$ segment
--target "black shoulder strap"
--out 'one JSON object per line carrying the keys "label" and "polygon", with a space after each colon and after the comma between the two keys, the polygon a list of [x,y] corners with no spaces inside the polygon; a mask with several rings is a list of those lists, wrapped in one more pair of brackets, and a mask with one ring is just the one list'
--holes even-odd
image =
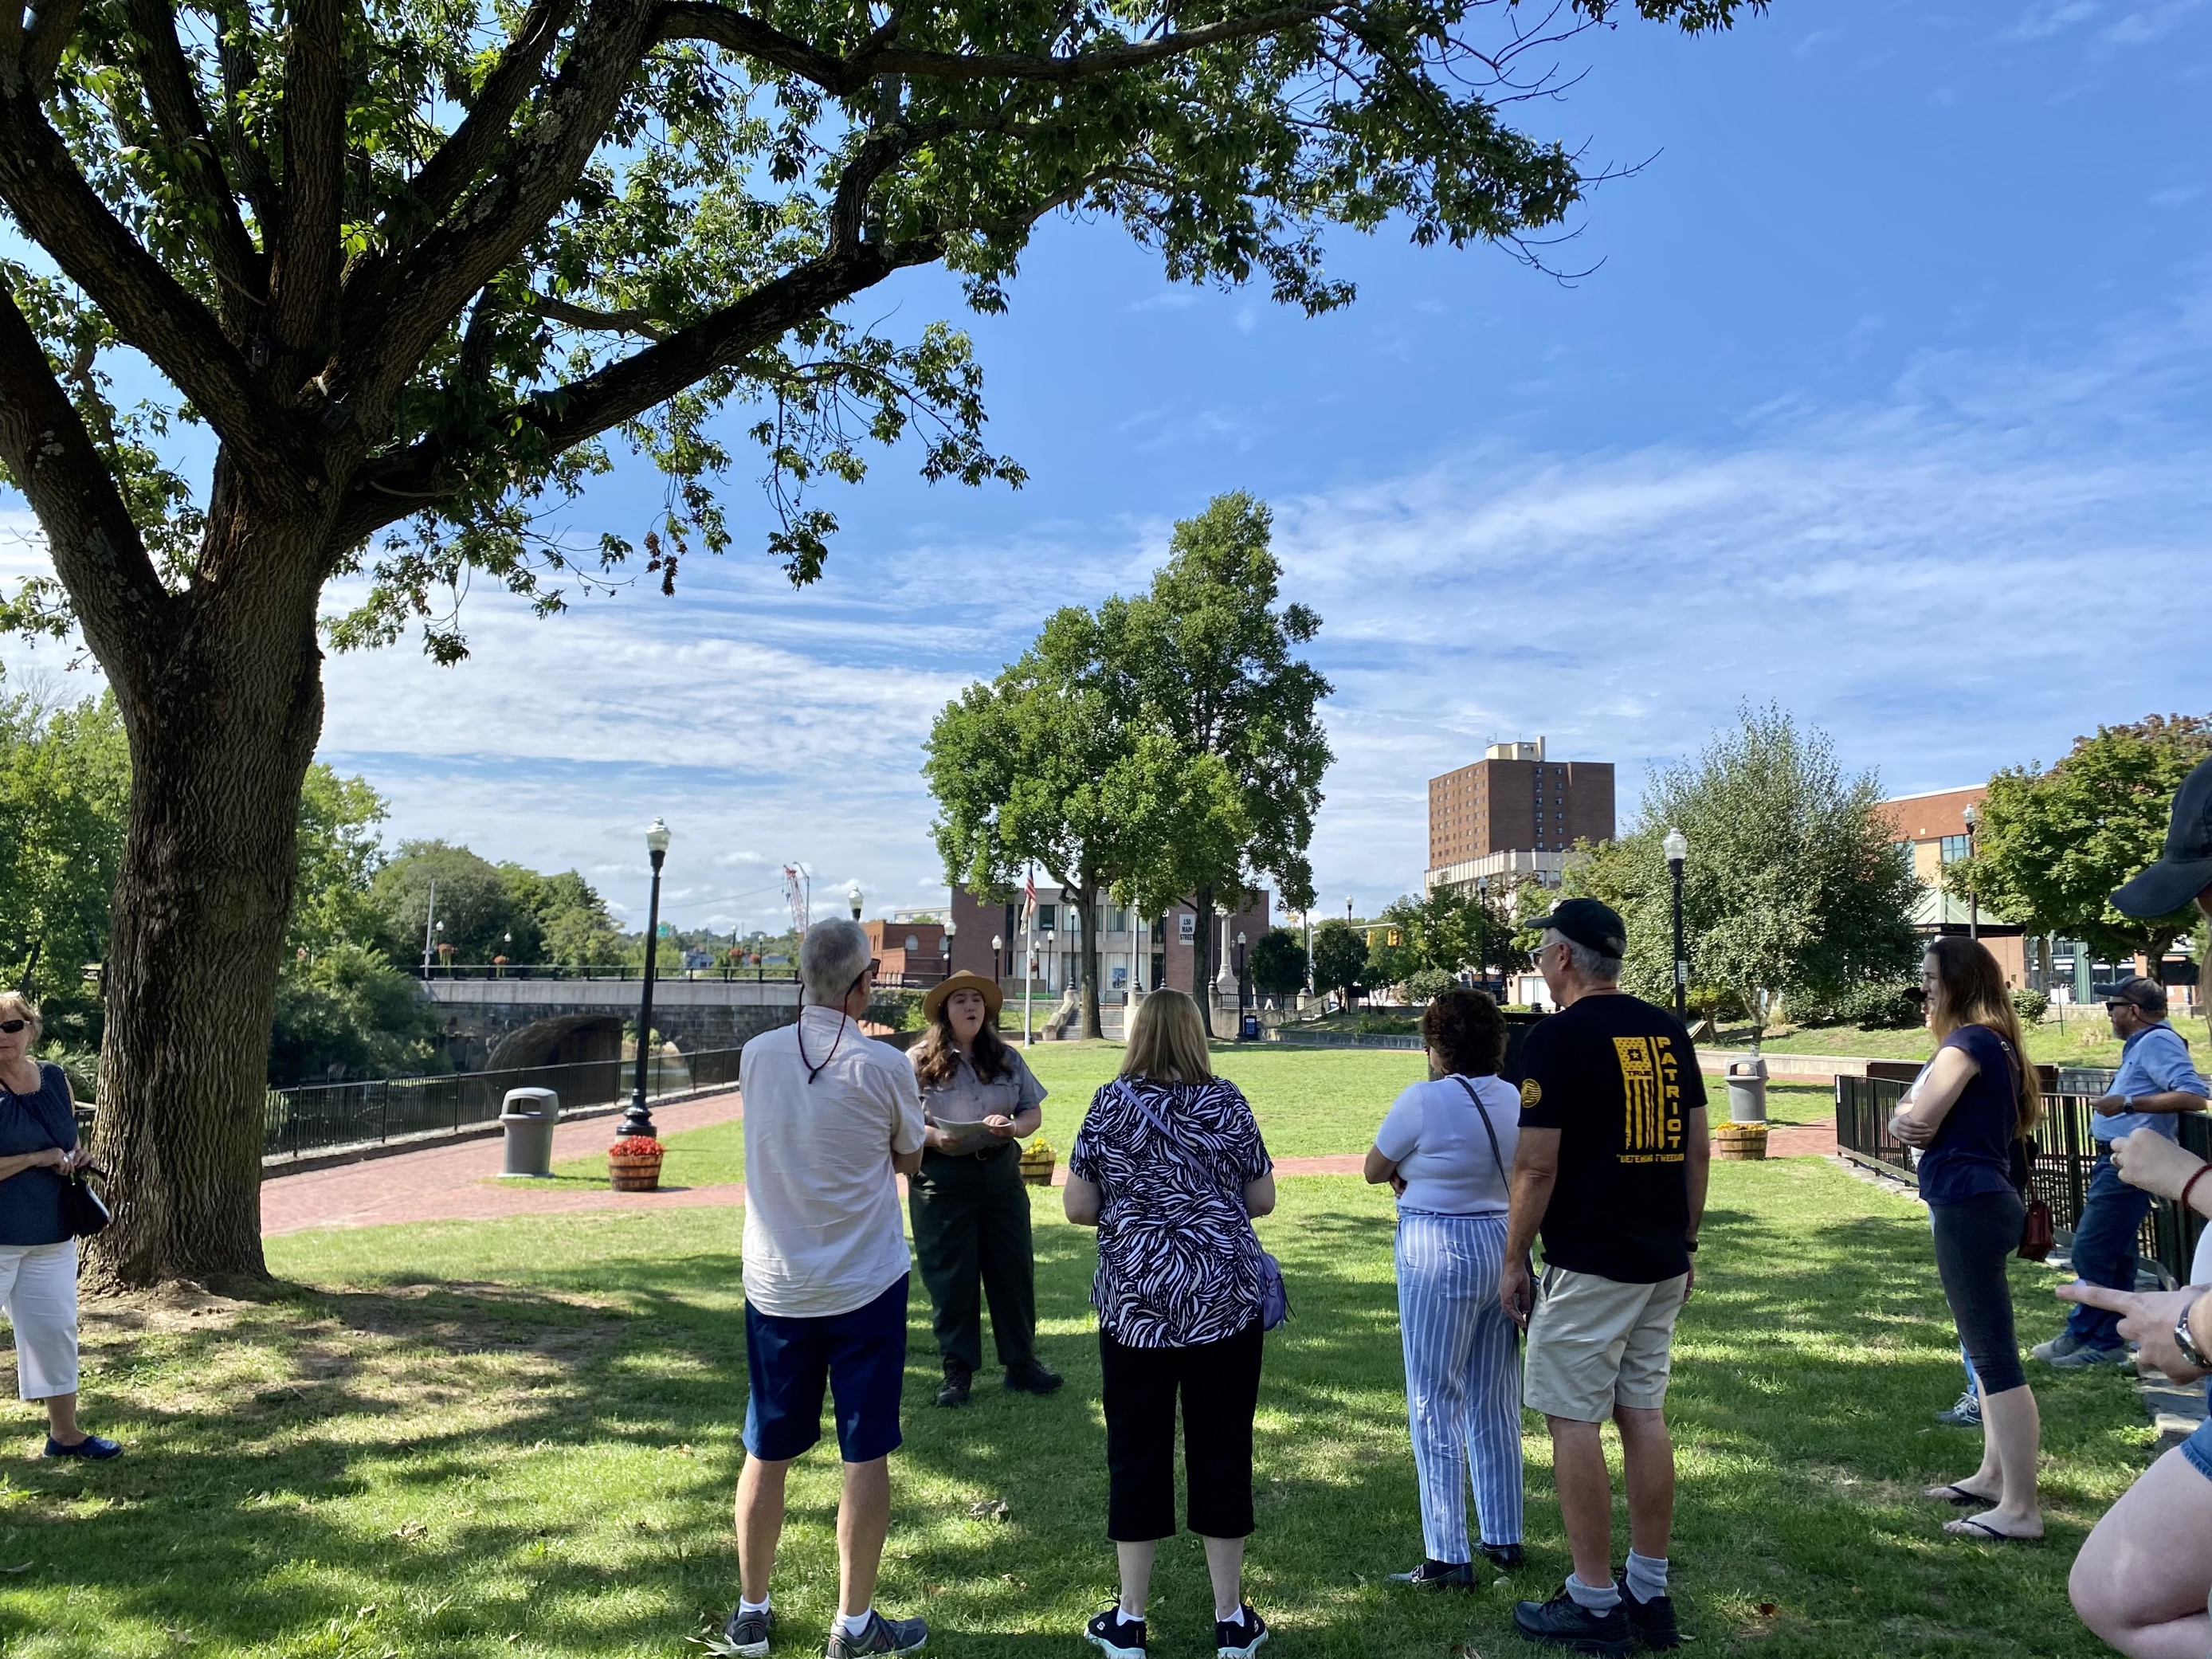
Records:
{"label": "black shoulder strap", "polygon": [[1503,1164],[1500,1146],[1492,1120],[1478,1093],[1464,1076],[1454,1073],[1453,1080],[1460,1084],[1480,1115],[1493,1152],[1493,1158],[1504,1182],[1510,1190],[1510,1178]]}

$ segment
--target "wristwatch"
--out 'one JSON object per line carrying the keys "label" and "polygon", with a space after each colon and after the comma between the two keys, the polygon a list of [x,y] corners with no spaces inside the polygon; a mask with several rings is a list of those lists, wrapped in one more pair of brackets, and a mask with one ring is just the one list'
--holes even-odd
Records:
{"label": "wristwatch", "polygon": [[2191,1333],[2190,1320],[2195,1304],[2193,1300],[2176,1321],[2174,1330],[2176,1344],[2184,1357],[2191,1366],[2202,1370],[2212,1370],[2212,1358],[2208,1358],[2199,1349]]}

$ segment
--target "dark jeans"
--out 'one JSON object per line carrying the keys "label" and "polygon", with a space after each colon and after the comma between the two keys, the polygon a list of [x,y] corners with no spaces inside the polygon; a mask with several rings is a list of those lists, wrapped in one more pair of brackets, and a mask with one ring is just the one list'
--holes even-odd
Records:
{"label": "dark jeans", "polygon": [[1030,1364],[1035,1358],[1036,1308],[1030,1198],[1020,1176],[1018,1148],[1010,1141],[1002,1150],[983,1158],[925,1153],[920,1171],[909,1182],[909,1209],[919,1270],[933,1304],[934,1330],[942,1358],[976,1370],[981,1367],[982,1297],[988,1296],[997,1357],[1003,1366]]}
{"label": "dark jeans", "polygon": [[[2094,1166],[2075,1232],[2071,1255],[2075,1273],[2084,1282],[2131,1291],[2135,1289],[2137,1267],[2136,1249],[2141,1226],[2153,1200],[2151,1193],[2123,1182],[2108,1157],[2100,1157]],[[2118,1330],[2120,1314],[2077,1304],[2067,1319],[2066,1328],[2084,1346],[2116,1349],[2124,1343]]]}
{"label": "dark jeans", "polygon": [[2018,1248],[2026,1214],[2024,1203],[2015,1192],[1979,1193],[1958,1202],[1929,1205],[1938,1273],[1961,1342],[1967,1352],[1984,1399],[2023,1386],[2027,1379],[2019,1357],[2007,1266]]}
{"label": "dark jeans", "polygon": [[1177,1395],[1182,1403],[1188,1528],[1204,1537],[1243,1538],[1255,1530],[1252,1486],[1253,1427],[1264,1347],[1264,1331],[1257,1318],[1242,1332],[1218,1341],[1182,1347],[1150,1348],[1125,1346],[1101,1329],[1100,1337],[1103,1411],[1107,1425],[1109,1482],[1109,1536],[1116,1541],[1147,1541],[1174,1535],[1174,1454]]}

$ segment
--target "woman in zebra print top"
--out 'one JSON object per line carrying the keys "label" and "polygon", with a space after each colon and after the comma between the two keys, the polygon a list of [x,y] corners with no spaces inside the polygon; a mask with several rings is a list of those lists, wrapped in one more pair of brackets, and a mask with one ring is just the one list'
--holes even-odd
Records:
{"label": "woman in zebra print top", "polygon": [[1099,1229],[1098,1262],[1091,1297],[1098,1316],[1109,1486],[1109,1534],[1117,1542],[1121,1601],[1092,1620],[1085,1635],[1111,1659],[1143,1659],[1145,1607],[1157,1540],[1173,1534],[1175,1420],[1180,1397],[1188,1481],[1186,1522],[1203,1537],[1214,1592],[1218,1659],[1248,1659],[1267,1638],[1267,1626],[1241,1596],[1244,1539],[1253,1531],[1252,1445],[1263,1347],[1260,1246],[1250,1221],[1274,1206],[1273,1167],[1249,1107],[1234,1085],[1215,1077],[1195,1005],[1180,992],[1157,990],[1136,1011],[1120,1077],[1097,1091],[1073,1147],[1063,1202],[1070,1221]]}

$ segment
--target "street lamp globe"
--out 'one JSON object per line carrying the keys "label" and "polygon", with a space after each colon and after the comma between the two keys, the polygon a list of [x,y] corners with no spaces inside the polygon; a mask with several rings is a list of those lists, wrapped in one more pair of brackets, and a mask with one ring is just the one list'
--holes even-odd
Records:
{"label": "street lamp globe", "polygon": [[1664,856],[1671,863],[1679,863],[1686,859],[1687,848],[1686,839],[1679,829],[1670,829],[1663,840]]}
{"label": "street lamp globe", "polygon": [[1236,936],[1236,942],[1240,948],[1247,945],[1247,933],[1243,930],[1239,930]]}
{"label": "street lamp globe", "polygon": [[1980,816],[1978,806],[1969,804],[1963,811],[1962,817],[1970,832],[1978,825]]}
{"label": "street lamp globe", "polygon": [[855,881],[848,884],[847,896],[853,919],[857,922],[860,920],[863,908],[863,894],[859,884]]}
{"label": "street lamp globe", "polygon": [[656,866],[665,856],[672,841],[672,833],[663,819],[657,816],[646,832],[646,842],[649,854]]}
{"label": "street lamp globe", "polygon": [[992,939],[991,945],[994,954],[1003,950],[1003,936],[994,933]]}

